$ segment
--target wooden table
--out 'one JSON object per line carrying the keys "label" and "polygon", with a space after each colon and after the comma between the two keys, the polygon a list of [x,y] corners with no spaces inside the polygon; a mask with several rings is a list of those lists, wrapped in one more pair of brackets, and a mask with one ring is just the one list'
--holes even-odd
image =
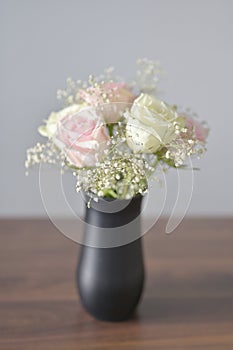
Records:
{"label": "wooden table", "polygon": [[155,350],[222,349],[233,350],[233,219],[227,219],[186,219],[171,236],[163,235],[165,220],[160,221],[144,238],[145,261],[147,272],[147,280],[143,299],[134,318],[129,321],[120,323],[107,323],[94,320],[84,311],[77,296],[74,277],[79,246],[61,235],[48,220],[0,220],[0,350],[40,350],[51,349],[55,350],[110,349],[123,350],[131,349],[138,350],[151,349]]}

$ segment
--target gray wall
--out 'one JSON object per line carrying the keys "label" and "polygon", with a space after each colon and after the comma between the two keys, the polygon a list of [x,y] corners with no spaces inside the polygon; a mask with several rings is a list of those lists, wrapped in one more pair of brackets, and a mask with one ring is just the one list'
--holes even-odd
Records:
{"label": "gray wall", "polygon": [[[133,77],[136,57],[159,58],[167,72],[167,77],[162,83],[163,97],[169,102],[193,107],[203,119],[207,119],[212,131],[209,139],[208,152],[200,162],[201,171],[195,173],[194,193],[188,215],[231,215],[233,191],[232,180],[232,140],[233,120],[232,103],[233,81],[233,0],[138,0],[134,1],[116,0],[81,1],[77,0],[49,0],[45,1],[29,0],[0,0],[0,31],[1,45],[0,68],[1,131],[0,146],[1,163],[0,202],[0,216],[46,215],[40,197],[38,181],[38,171],[34,170],[28,178],[24,174],[24,159],[26,149],[38,140],[43,140],[37,134],[37,127],[50,112],[58,106],[56,99],[56,90],[65,86],[65,81],[68,76],[84,79],[90,72],[97,74],[110,65],[117,67],[119,73],[127,78]],[[167,177],[169,193],[165,210],[171,209],[175,196],[175,181],[172,172]],[[152,214],[155,208],[150,208],[148,215]],[[154,203],[160,200],[159,194]],[[70,191],[74,197],[73,186]]]}

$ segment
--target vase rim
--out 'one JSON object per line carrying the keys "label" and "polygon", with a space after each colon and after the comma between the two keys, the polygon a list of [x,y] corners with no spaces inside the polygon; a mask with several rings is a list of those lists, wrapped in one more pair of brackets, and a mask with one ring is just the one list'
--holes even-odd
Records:
{"label": "vase rim", "polygon": [[125,202],[129,202],[135,199],[140,199],[144,197],[145,197],[146,194],[142,195],[143,194],[138,194],[134,196],[129,198],[129,199],[116,198],[110,197],[99,197],[94,194],[91,192],[87,192],[83,191],[83,194],[90,199],[94,200],[94,198],[98,198],[98,201],[110,202],[117,201]]}
{"label": "vase rim", "polygon": [[98,201],[97,201],[93,198],[94,196],[93,194],[89,193],[83,191],[83,199],[86,203],[88,208],[92,208],[93,209],[102,211],[106,213],[115,213],[122,210],[127,207],[131,204],[135,203],[141,203],[143,196],[140,194],[130,198],[131,199],[123,199],[115,198],[117,199],[105,197],[98,197]]}

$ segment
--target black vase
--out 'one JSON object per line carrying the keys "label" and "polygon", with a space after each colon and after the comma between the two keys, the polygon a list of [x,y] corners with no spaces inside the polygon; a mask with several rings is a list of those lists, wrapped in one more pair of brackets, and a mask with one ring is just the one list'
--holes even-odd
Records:
{"label": "black vase", "polygon": [[144,278],[144,269],[140,226],[141,196],[137,196],[130,200],[106,200],[102,199],[97,202],[91,201],[91,208],[86,208],[86,212],[84,234],[84,239],[80,254],[77,272],[77,284],[81,300],[84,307],[91,315],[98,319],[109,321],[121,321],[131,317],[138,303],[143,290]]}

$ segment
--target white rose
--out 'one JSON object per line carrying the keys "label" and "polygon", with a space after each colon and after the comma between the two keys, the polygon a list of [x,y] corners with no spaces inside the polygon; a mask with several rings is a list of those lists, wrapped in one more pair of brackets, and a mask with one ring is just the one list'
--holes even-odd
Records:
{"label": "white rose", "polygon": [[178,117],[178,115],[175,110],[164,102],[159,100],[158,99],[147,94],[141,94],[134,102],[130,110],[125,113],[125,116],[127,120],[126,131],[126,135],[128,146],[136,153],[154,153],[161,147],[171,142],[176,136],[174,124]]}
{"label": "white rose", "polygon": [[78,112],[85,108],[87,106],[84,104],[75,104],[61,110],[57,112],[52,112],[49,116],[47,120],[45,120],[45,125],[40,126],[38,129],[39,133],[43,136],[50,138],[52,138],[55,134],[57,130],[58,122],[63,118]]}

